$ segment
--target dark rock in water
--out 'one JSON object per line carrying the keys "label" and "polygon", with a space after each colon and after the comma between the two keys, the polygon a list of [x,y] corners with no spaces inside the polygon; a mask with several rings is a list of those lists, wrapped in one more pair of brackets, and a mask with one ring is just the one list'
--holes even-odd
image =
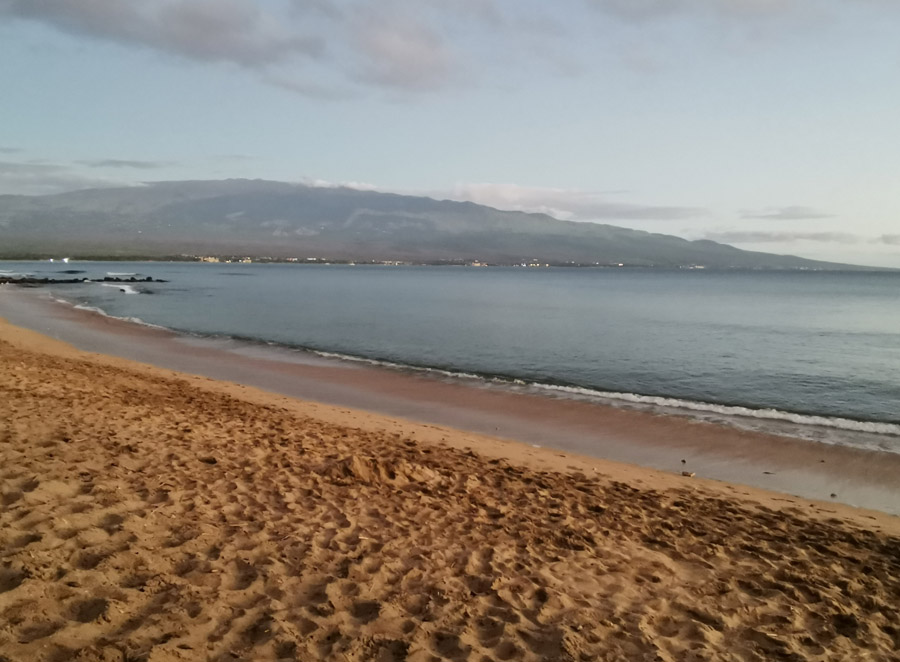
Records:
{"label": "dark rock in water", "polygon": [[[91,281],[87,278],[76,278],[62,279],[27,277],[0,277],[0,285],[5,284],[11,284],[27,286],[33,286],[53,284],[79,284]],[[149,277],[138,279],[134,277],[127,278],[111,277],[107,276],[96,282],[126,283],[141,282],[149,282],[166,283],[166,280]]]}
{"label": "dark rock in water", "polygon": [[134,276],[126,278],[107,276],[100,280],[103,282],[122,283],[153,282],[159,282],[163,283],[168,281],[160,279],[154,279],[149,276],[140,279]]}
{"label": "dark rock in water", "polygon": [[58,284],[73,284],[85,282],[87,279],[76,278],[68,279],[58,279],[27,277],[0,277],[0,284],[35,285]]}

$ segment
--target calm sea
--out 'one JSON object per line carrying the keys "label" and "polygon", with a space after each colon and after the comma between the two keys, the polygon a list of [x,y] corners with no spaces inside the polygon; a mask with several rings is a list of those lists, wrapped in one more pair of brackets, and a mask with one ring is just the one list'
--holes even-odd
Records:
{"label": "calm sea", "polygon": [[37,276],[101,278],[107,274],[149,276],[170,281],[122,286],[90,282],[51,288],[54,296],[79,306],[98,309],[106,314],[204,336],[221,336],[386,364],[387,369],[428,370],[439,379],[465,379],[478,386],[542,392],[553,397],[590,399],[617,406],[663,411],[816,440],[900,452],[900,273],[758,272],[671,271],[616,269],[539,269],[164,263],[2,263],[0,270]]}

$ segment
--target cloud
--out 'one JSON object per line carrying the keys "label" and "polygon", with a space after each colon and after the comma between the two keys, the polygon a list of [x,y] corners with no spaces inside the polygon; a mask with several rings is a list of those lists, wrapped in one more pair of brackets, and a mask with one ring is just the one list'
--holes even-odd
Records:
{"label": "cloud", "polygon": [[441,200],[468,201],[502,210],[544,213],[563,220],[584,221],[617,220],[674,220],[708,216],[707,209],[695,207],[663,206],[610,202],[604,197],[618,192],[598,193],[568,189],[541,187],[528,187],[511,184],[461,183],[448,190],[390,189],[368,182],[351,180],[347,181],[336,181],[306,176],[297,180],[301,185],[319,188],[347,188],[362,191],[372,191],[414,196],[425,196]]}
{"label": "cloud", "polygon": [[122,184],[107,179],[83,176],[65,165],[45,163],[21,163],[0,161],[0,194],[31,195],[42,195],[95,187],[108,187]]}
{"label": "cloud", "polygon": [[570,20],[567,15],[516,2],[493,0],[266,0],[146,0],[137,3],[118,0],[0,0],[0,20],[18,20],[42,24],[74,37],[142,49],[204,63],[226,63],[244,68],[264,82],[308,97],[326,100],[343,100],[353,96],[344,87],[422,93],[477,79],[484,70],[508,69],[510,62],[523,71],[539,61],[558,68],[564,62]]}
{"label": "cloud", "polygon": [[372,6],[371,11],[364,11],[358,16],[354,27],[355,39],[362,56],[361,70],[358,75],[360,79],[373,82],[387,87],[408,90],[427,90],[441,86],[448,81],[451,70],[451,58],[444,44],[442,36],[417,17],[399,9],[384,11],[383,7]]}
{"label": "cloud", "polygon": [[267,75],[262,79],[268,84],[311,98],[329,101],[347,100],[358,97],[358,93],[350,89],[293,79],[285,76],[277,75]]}
{"label": "cloud", "polygon": [[90,160],[78,161],[77,163],[93,168],[127,168],[148,170],[167,167],[173,165],[173,162],[133,160],[113,159],[104,159],[100,160]]}
{"label": "cloud", "polygon": [[572,189],[541,187],[528,187],[512,184],[476,183],[459,183],[448,193],[439,193],[437,197],[445,197],[452,200],[469,201],[501,209],[508,210],[545,213],[564,220],[589,221],[612,220],[675,220],[708,216],[708,210],[699,207],[665,206],[617,202],[608,199],[609,193],[587,191]]}
{"label": "cloud", "polygon": [[313,178],[305,177],[300,179],[300,184],[315,188],[346,188],[363,191],[376,191],[383,190],[373,184],[367,182],[349,181],[335,182],[319,178]]}
{"label": "cloud", "polygon": [[546,187],[528,187],[512,184],[472,183],[459,183],[450,190],[389,190],[369,182],[347,181],[336,182],[319,178],[305,177],[300,179],[300,183],[307,186],[329,188],[349,188],[359,190],[397,193],[402,195],[425,196],[437,199],[472,202],[503,210],[544,213],[562,220],[585,221],[624,220],[675,220],[708,216],[708,212],[705,208],[690,207],[645,205],[610,201],[606,199],[610,192],[605,193]]}
{"label": "cloud", "polygon": [[876,241],[879,243],[881,243],[893,246],[900,246],[900,234],[884,234],[879,237]]}
{"label": "cloud", "polygon": [[425,0],[428,4],[440,10],[448,10],[465,19],[473,19],[483,23],[493,29],[507,27],[509,20],[500,7],[501,3],[494,0],[455,0],[449,3],[444,0]]}
{"label": "cloud", "polygon": [[809,0],[621,0],[587,0],[589,4],[603,13],[620,19],[639,22],[666,19],[687,14],[729,19],[736,18],[769,18],[782,16],[787,13],[811,4]]}
{"label": "cloud", "polygon": [[836,232],[791,232],[769,231],[724,231],[720,232],[708,232],[703,234],[702,238],[724,243],[790,243],[804,241],[826,243],[859,243],[863,238],[853,234]]}
{"label": "cloud", "polygon": [[[395,92],[422,93],[491,79],[497,86],[530,85],[541,66],[558,75],[573,76],[592,71],[604,72],[610,60],[586,53],[584,36],[601,42],[622,67],[647,73],[664,65],[673,46],[658,31],[630,30],[628,24],[682,18],[708,31],[708,18],[728,22],[729,27],[789,23],[792,17],[813,15],[820,4],[812,0],[570,0],[555,5],[511,0],[169,0],[0,0],[0,20],[19,20],[42,24],[74,37],[151,51],[203,63],[228,64],[241,67],[264,83],[315,99],[337,101],[354,97],[345,87],[362,93],[377,88]],[[887,12],[891,5],[888,1],[869,0]],[[614,22],[628,38],[619,40]],[[837,0],[840,5],[851,6],[851,0]]]}
{"label": "cloud", "polygon": [[[228,63],[262,73],[262,81],[308,96],[324,99],[345,99],[348,95],[337,88],[296,78],[305,65],[321,67],[331,80],[335,72],[348,81],[396,89],[427,90],[446,83],[454,62],[438,28],[440,15],[447,12],[436,3],[422,12],[417,4],[408,0],[324,3],[320,1],[259,3],[253,0],[146,0],[132,3],[115,0],[0,0],[0,17],[43,23],[67,34],[132,47],[140,47],[201,62]],[[490,4],[469,0],[470,15],[488,21]]]}
{"label": "cloud", "polygon": [[227,153],[214,155],[210,158],[215,161],[236,162],[243,162],[256,160],[256,157],[250,155],[239,153]]}
{"label": "cloud", "polygon": [[13,154],[20,153],[23,151],[21,148],[9,147],[0,146],[0,154]]}
{"label": "cloud", "polygon": [[44,23],[67,33],[129,45],[136,45],[201,61],[230,62],[241,66],[254,68],[282,61],[298,55],[316,57],[322,50],[322,39],[313,33],[298,32],[282,27],[274,15],[264,12],[251,0],[146,0],[137,4],[118,0],[0,0],[0,15]]}
{"label": "cloud", "polygon": [[832,215],[809,207],[801,206],[788,206],[784,207],[773,207],[760,210],[745,210],[741,212],[741,218],[746,219],[777,220],[806,220],[830,218],[834,216]]}

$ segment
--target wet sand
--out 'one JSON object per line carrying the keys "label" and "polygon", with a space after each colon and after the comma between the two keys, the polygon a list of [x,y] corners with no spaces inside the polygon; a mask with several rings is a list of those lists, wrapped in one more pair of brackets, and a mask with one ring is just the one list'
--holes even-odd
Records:
{"label": "wet sand", "polygon": [[900,514],[900,454],[868,451],[761,434],[679,417],[650,414],[577,401],[488,389],[356,363],[320,358],[310,354],[231,342],[185,337],[163,330],[124,322],[48,300],[42,291],[0,287],[0,316],[92,352],[100,352],[189,373],[239,383],[306,400],[364,410],[565,451],[678,473],[685,470],[701,476],[800,496]]}
{"label": "wet sand", "polygon": [[23,329],[0,322],[0,659],[13,661],[336,660],[424,661],[459,660],[894,660],[900,652],[900,518],[714,481],[646,469],[347,408],[288,398],[268,391],[88,353]]}

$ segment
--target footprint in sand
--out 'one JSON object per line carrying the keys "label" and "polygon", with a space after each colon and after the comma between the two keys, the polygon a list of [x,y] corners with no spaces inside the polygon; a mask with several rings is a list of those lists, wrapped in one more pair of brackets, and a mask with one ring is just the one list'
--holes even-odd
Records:
{"label": "footprint in sand", "polygon": [[71,619],[81,623],[89,623],[97,620],[106,614],[109,604],[107,600],[102,598],[93,598],[74,603],[69,610],[69,615]]}

